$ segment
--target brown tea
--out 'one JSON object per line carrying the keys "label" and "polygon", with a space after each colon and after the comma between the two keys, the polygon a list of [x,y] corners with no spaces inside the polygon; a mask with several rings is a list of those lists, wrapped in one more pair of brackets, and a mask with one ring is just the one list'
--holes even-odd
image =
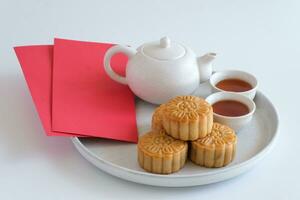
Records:
{"label": "brown tea", "polygon": [[249,113],[249,109],[247,106],[240,102],[232,100],[223,100],[217,102],[212,105],[213,109],[214,112],[220,115],[233,117],[245,115]]}
{"label": "brown tea", "polygon": [[218,88],[226,91],[237,92],[242,92],[247,91],[252,89],[252,85],[247,82],[239,79],[226,79],[217,83],[216,86]]}

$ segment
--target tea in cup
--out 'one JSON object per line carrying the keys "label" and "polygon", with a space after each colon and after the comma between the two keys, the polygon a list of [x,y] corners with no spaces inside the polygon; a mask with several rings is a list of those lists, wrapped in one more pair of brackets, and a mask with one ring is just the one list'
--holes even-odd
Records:
{"label": "tea in cup", "polygon": [[243,95],[238,94],[234,93],[224,92],[218,92],[212,94],[206,98],[206,101],[212,105],[213,111],[214,121],[227,125],[232,128],[236,131],[240,130],[243,127],[250,122],[256,109],[256,106],[253,100]]}
{"label": "tea in cup", "polygon": [[235,70],[227,70],[223,71],[215,72],[211,77],[209,81],[211,86],[213,90],[213,92],[231,92],[240,94],[245,96],[251,99],[254,99],[258,85],[258,82],[256,78],[251,74],[243,71]]}

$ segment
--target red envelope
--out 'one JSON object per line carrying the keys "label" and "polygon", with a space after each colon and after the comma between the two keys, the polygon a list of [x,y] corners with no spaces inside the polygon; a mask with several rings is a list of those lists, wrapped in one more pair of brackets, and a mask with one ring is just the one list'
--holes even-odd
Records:
{"label": "red envelope", "polygon": [[39,46],[28,46],[16,47],[14,48],[19,61],[22,67],[23,73],[30,91],[36,107],[44,129],[47,135],[52,136],[70,136],[70,134],[57,132],[51,130],[51,99],[52,93],[51,89],[52,85],[52,71],[53,49],[53,45],[41,45]]}
{"label": "red envelope", "polygon": [[[22,67],[23,72],[44,128],[48,136],[80,136],[80,135],[101,137],[133,142],[137,142],[137,134],[134,101],[134,97],[130,90],[125,86],[113,82],[104,74],[102,61],[105,50],[111,46],[110,44],[104,44],[84,42],[79,42],[63,40],[56,40],[56,42],[62,41],[71,44],[70,49],[75,50],[73,56],[84,59],[80,61],[76,59],[80,63],[79,67],[83,66],[87,67],[87,71],[91,72],[95,69],[95,73],[101,77],[91,76],[83,76],[89,79],[83,79],[79,78],[80,74],[76,74],[78,79],[74,80],[63,80],[64,76],[57,76],[58,82],[54,83],[52,80],[53,45],[29,46],[15,47],[15,51]],[[58,53],[62,48],[55,48],[56,62],[59,63],[60,68],[55,68],[54,72],[64,71],[66,76],[66,70],[75,75],[74,68],[70,69],[70,66],[60,64],[62,58]],[[126,59],[121,56],[117,56],[113,59],[112,64],[118,66],[115,70],[124,72],[124,66]],[[95,56],[99,56],[97,64],[96,57],[90,60],[85,60],[90,56],[81,56],[88,52]],[[51,128],[51,107],[55,116],[52,120],[56,122],[56,126]],[[54,109],[52,103],[52,88],[57,88],[53,92],[53,99],[56,103]],[[63,92],[62,97],[56,96],[65,89],[73,89],[69,91]],[[71,108],[71,104],[75,106],[71,114],[67,108]],[[70,95],[78,99],[67,98]],[[72,60],[72,56],[65,56]],[[56,109],[62,108],[64,112]],[[63,119],[62,124],[58,119]],[[76,86],[79,92],[75,91]],[[75,64],[75,69],[79,66]],[[69,87],[70,82],[73,86]],[[59,88],[62,83],[62,89]],[[117,102],[123,106],[117,105]],[[95,114],[95,119],[92,115]],[[102,122],[98,121],[101,118]]]}
{"label": "red envelope", "polygon": [[[108,44],[55,39],[54,52],[53,74],[52,97],[52,130],[57,131],[119,140],[133,142],[137,142],[137,134],[134,95],[130,90],[128,86],[120,84],[114,81],[104,72],[103,59],[105,53],[112,45]],[[112,65],[115,66],[116,71],[122,71],[124,74],[125,65],[127,58],[121,54],[112,59]]]}

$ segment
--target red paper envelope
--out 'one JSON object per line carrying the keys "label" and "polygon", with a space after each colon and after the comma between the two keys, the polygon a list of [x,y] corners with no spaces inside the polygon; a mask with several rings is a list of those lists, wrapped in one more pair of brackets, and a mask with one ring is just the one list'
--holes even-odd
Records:
{"label": "red paper envelope", "polygon": [[[106,44],[55,39],[54,50],[53,76],[52,93],[52,130],[61,132],[65,132],[85,135],[133,142],[137,142],[137,134],[135,108],[134,95],[127,86],[118,83],[110,79],[104,70],[103,63],[103,57],[108,48],[112,46],[111,44]],[[126,57],[118,54],[113,60],[112,63],[116,70],[124,72]]]}
{"label": "red paper envelope", "polygon": [[51,100],[52,93],[51,89],[52,85],[52,71],[53,49],[53,45],[43,45],[39,46],[28,46],[16,47],[14,48],[23,71],[26,81],[31,93],[33,99],[46,134],[50,136],[71,136],[67,133],[56,132],[51,130]]}
{"label": "red paper envelope", "polygon": [[[22,67],[23,72],[42,123],[47,135],[52,136],[81,136],[77,134],[83,134],[87,136],[94,136],[126,141],[135,142],[137,141],[137,135],[134,104],[134,98],[131,92],[126,87],[125,94],[126,99],[121,102],[128,102],[128,107],[124,109],[118,110],[119,115],[127,117],[123,122],[122,126],[114,125],[120,128],[112,127],[112,133],[109,127],[114,122],[118,123],[118,117],[114,118],[112,117],[105,121],[107,124],[98,123],[98,127],[93,124],[94,131],[91,133],[83,128],[80,128],[80,122],[78,122],[77,126],[80,130],[72,132],[66,131],[61,131],[58,129],[52,130],[51,125],[52,92],[52,77],[53,45],[41,45],[39,46],[31,46],[15,47],[15,51]],[[118,68],[115,70],[124,72],[124,66],[126,59],[120,55],[113,59],[113,65],[117,64]],[[106,44],[102,44],[82,42],[74,42],[77,43],[81,43],[82,47],[77,48],[89,52],[88,46],[92,45],[100,46],[99,49],[102,45],[105,49],[112,45]],[[115,89],[121,90],[118,97],[122,99],[124,91],[117,86],[113,86],[106,99],[110,97],[113,98],[115,97],[114,93]],[[98,109],[98,115],[107,116],[112,116],[117,114],[115,112],[107,113],[108,109],[102,110]],[[98,98],[105,94],[98,85],[100,92],[99,94],[93,96]],[[100,55],[98,66],[103,67],[102,64],[103,54],[102,57]],[[85,127],[90,122],[83,118]],[[129,122],[123,128],[124,121]],[[79,115],[82,110],[78,110],[79,114],[75,112],[73,113]],[[116,135],[116,129],[120,130]],[[108,83],[102,81],[103,85]],[[110,104],[105,105],[109,108]],[[94,99],[96,103],[99,100]],[[100,73],[101,76],[106,74]],[[127,115],[123,113],[127,111]],[[92,80],[85,80],[88,82]],[[114,111],[117,109],[111,109]],[[90,120],[93,122],[96,120]],[[109,83],[107,86],[110,87]],[[119,85],[123,88],[124,86]],[[73,41],[68,41],[72,43]]]}

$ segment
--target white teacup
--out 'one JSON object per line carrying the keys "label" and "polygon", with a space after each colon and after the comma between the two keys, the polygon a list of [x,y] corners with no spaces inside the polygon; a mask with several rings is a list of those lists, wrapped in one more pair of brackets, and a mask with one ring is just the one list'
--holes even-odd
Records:
{"label": "white teacup", "polygon": [[243,95],[251,99],[254,99],[258,85],[258,82],[256,78],[251,74],[243,71],[235,70],[223,70],[225,71],[220,71],[216,72],[211,76],[209,81],[212,88],[212,93],[217,92],[229,92],[231,91],[226,91],[216,87],[216,84],[223,80],[228,79],[237,79],[242,80],[248,83],[253,87],[251,88],[253,89],[242,92],[231,92]]}
{"label": "white teacup", "polygon": [[244,115],[234,117],[221,115],[214,112],[213,114],[214,116],[214,121],[217,122],[227,125],[232,128],[236,131],[240,130],[243,127],[248,123],[250,122],[252,118],[256,108],[256,106],[253,100],[245,96],[236,93],[222,92],[218,92],[207,96],[206,101],[212,105],[217,102],[224,100],[232,100],[240,102],[247,106],[250,112]]}

